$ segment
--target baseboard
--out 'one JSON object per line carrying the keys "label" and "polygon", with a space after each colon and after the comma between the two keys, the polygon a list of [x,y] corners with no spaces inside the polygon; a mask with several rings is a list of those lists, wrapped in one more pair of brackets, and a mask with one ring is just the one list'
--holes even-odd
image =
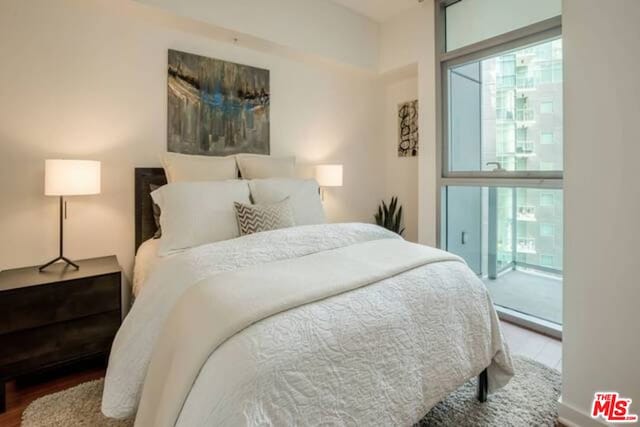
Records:
{"label": "baseboard", "polygon": [[569,427],[600,427],[609,425],[609,424],[599,419],[594,419],[590,417],[590,415],[579,410],[574,407],[562,402],[562,397],[560,397],[558,401],[559,405],[559,417],[558,421],[563,425]]}

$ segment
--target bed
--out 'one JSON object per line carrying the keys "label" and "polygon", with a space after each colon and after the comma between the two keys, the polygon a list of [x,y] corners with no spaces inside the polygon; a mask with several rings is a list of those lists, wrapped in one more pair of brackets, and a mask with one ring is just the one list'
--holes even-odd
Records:
{"label": "bed", "polygon": [[[404,241],[392,232],[370,224],[317,224],[263,232],[191,248],[166,257],[152,257],[132,308],[115,339],[105,380],[102,410],[107,417],[119,418],[136,417],[136,426],[258,425],[411,425],[419,421],[434,405],[471,378],[478,377],[480,400],[509,381],[514,371],[492,302],[484,285],[460,258],[445,252]],[[162,169],[136,170],[136,248],[151,239],[155,230],[147,184],[163,182]]]}

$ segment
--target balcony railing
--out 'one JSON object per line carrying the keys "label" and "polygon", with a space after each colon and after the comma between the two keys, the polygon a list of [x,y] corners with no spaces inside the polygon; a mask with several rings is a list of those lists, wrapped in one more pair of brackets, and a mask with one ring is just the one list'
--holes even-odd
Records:
{"label": "balcony railing", "polygon": [[535,240],[531,239],[523,240],[525,239],[521,240],[518,240],[517,245],[517,252],[519,253],[532,254],[536,254],[536,247]]}
{"label": "balcony railing", "polygon": [[516,154],[532,154],[534,150],[534,142],[532,141],[517,141],[516,144]]}
{"label": "balcony railing", "polygon": [[533,121],[534,119],[534,111],[530,109],[522,109],[516,111],[516,121]]}
{"label": "balcony railing", "polygon": [[516,80],[516,89],[523,90],[532,90],[536,89],[535,79],[532,77],[518,77]]}

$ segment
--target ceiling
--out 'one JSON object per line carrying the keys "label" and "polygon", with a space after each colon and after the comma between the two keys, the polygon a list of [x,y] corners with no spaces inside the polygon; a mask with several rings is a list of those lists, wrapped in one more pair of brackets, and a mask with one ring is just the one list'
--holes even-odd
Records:
{"label": "ceiling", "polygon": [[418,0],[331,0],[358,13],[366,16],[378,22],[383,22],[405,11],[418,5]]}

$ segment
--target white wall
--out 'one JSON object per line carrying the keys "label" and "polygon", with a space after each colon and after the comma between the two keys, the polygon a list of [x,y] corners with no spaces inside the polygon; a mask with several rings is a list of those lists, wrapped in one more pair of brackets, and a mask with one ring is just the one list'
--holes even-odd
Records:
{"label": "white wall", "polygon": [[[382,24],[380,34],[380,70],[384,81],[397,81],[401,79],[413,79],[417,68],[417,97],[419,101],[419,141],[420,147],[417,162],[417,179],[412,164],[408,163],[409,167],[401,177],[388,174],[387,184],[394,188],[404,187],[407,194],[417,194],[417,208],[414,213],[417,230],[417,240],[421,243],[436,246],[436,112],[434,8],[430,1],[426,1],[418,6],[403,13]],[[386,158],[387,166],[392,169],[398,165],[398,160]],[[394,88],[401,93],[407,93],[408,86]],[[389,101],[385,107],[387,112],[384,121],[389,120]],[[385,135],[388,142],[389,134],[389,124]],[[395,96],[387,90],[387,98]],[[415,227],[409,221],[409,227]]]}
{"label": "white wall", "polygon": [[563,385],[561,415],[581,425],[589,425],[588,415],[594,391],[617,391],[625,397],[633,399],[632,410],[640,414],[640,279],[637,271],[640,239],[640,189],[637,172],[640,155],[640,128],[637,124],[640,114],[640,81],[638,77],[640,34],[640,3],[636,0],[619,0],[612,3],[599,0],[563,0],[563,31],[565,79],[564,121],[565,171],[565,235]]}
{"label": "white wall", "polygon": [[[417,63],[419,50],[425,45],[425,41],[420,39],[417,35],[420,27],[429,24],[422,21],[425,16],[416,8],[412,8],[400,14],[381,24],[380,31],[380,45],[379,66],[378,68],[381,73],[386,73]],[[419,7],[431,7],[428,1],[427,4]]]}
{"label": "white wall", "polygon": [[375,70],[378,64],[378,36],[379,26],[373,21],[348,9],[330,1],[307,0],[142,0],[135,0],[141,3],[161,7],[182,16],[199,20],[224,28],[230,29],[302,51],[315,54],[359,67]]}
{"label": "white wall", "polygon": [[397,196],[403,208],[403,214],[405,229],[404,238],[417,243],[418,234],[418,157],[398,157],[397,153],[398,141],[398,104],[418,98],[417,72],[414,76],[386,82],[384,86],[383,111],[383,155],[385,166],[385,199],[388,203],[392,196]]}
{"label": "white wall", "polygon": [[379,172],[383,167],[378,142],[382,126],[377,124],[380,111],[375,78],[369,74],[249,49],[226,42],[227,33],[127,0],[30,0],[5,0],[0,5],[0,169],[0,268],[38,264],[55,256],[57,251],[57,199],[43,196],[44,159],[53,157],[98,159],[103,162],[102,195],[72,198],[65,230],[66,255],[74,259],[115,253],[128,274],[133,260],[134,242],[133,167],[159,166],[158,155],[166,149],[166,71],[167,49],[171,48],[271,69],[271,145],[273,154],[295,154],[301,163],[344,162],[345,187],[328,191],[326,206],[331,221],[370,221],[378,201],[384,194],[383,180]]}
{"label": "white wall", "polygon": [[432,2],[425,1],[415,12],[420,16],[416,36],[420,43],[418,51],[418,71],[420,114],[420,150],[418,183],[419,205],[419,217],[418,222],[419,242],[427,245],[436,246],[437,229],[436,212],[437,177],[436,134],[436,90],[435,35],[434,26],[435,22],[434,9]]}

